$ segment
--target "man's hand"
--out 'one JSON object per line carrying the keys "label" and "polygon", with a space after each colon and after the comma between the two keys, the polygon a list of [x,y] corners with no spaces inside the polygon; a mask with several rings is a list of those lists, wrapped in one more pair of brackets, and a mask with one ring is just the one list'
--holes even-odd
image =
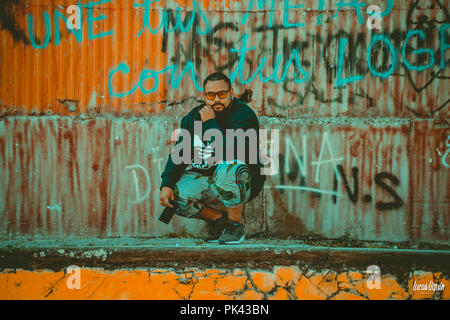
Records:
{"label": "man's hand", "polygon": [[199,112],[201,117],[202,122],[205,122],[210,119],[214,119],[215,117],[215,111],[210,106],[206,105],[205,106],[201,108]]}
{"label": "man's hand", "polygon": [[160,204],[165,207],[168,206],[172,208],[173,208],[169,201],[170,199],[174,201],[174,193],[172,189],[168,187],[164,187],[161,189],[160,196]]}

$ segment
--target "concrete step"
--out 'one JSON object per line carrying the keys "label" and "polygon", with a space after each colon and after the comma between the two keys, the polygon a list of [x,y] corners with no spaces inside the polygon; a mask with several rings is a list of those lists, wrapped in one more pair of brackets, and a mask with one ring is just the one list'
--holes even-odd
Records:
{"label": "concrete step", "polygon": [[286,240],[260,240],[250,239],[239,245],[228,245],[210,244],[198,239],[163,239],[116,238],[112,239],[94,239],[38,240],[30,241],[25,239],[0,242],[0,269],[23,269],[28,270],[47,269],[58,271],[73,265],[84,267],[97,267],[105,269],[132,268],[168,268],[181,269],[200,266],[204,268],[246,268],[270,270],[275,266],[297,266],[301,269],[330,269],[338,272],[351,269],[366,270],[369,265],[376,265],[384,272],[399,275],[415,270],[450,273],[450,250],[432,250],[372,248],[331,247],[309,245],[300,241]]}

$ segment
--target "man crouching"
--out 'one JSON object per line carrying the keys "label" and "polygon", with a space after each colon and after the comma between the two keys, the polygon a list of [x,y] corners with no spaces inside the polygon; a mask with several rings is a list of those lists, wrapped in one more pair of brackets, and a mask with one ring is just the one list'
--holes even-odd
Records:
{"label": "man crouching", "polygon": [[[241,217],[244,204],[252,200],[258,195],[262,188],[266,178],[261,172],[262,165],[259,159],[259,123],[255,112],[246,104],[233,96],[233,91],[229,78],[222,73],[217,73],[210,74],[204,81],[203,86],[204,90],[203,95],[204,103],[192,109],[181,121],[181,131],[187,133],[180,136],[167,161],[162,177],[160,200],[161,206],[176,207],[175,214],[189,218],[196,218],[206,220],[209,225],[209,233],[207,241],[228,244],[237,244],[242,242],[245,237],[244,227],[241,222]],[[230,130],[249,133],[248,139],[237,139],[236,135],[230,135]],[[182,144],[190,146],[191,150],[179,148]],[[211,136],[204,145],[202,137]],[[209,130],[219,134],[208,134]],[[174,150],[182,151],[182,156]],[[211,161],[211,159],[221,159],[218,161]]]}

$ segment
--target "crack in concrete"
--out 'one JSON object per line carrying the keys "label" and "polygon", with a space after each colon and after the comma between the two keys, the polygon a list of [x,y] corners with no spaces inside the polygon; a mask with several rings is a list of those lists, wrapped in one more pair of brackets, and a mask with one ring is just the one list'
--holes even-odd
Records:
{"label": "crack in concrete", "polygon": [[[263,300],[278,299],[297,300],[306,297],[321,297],[327,300],[362,298],[367,300],[376,299],[429,299],[440,300],[445,298],[444,290],[425,293],[413,290],[412,283],[433,283],[437,285],[443,284],[446,280],[441,272],[426,272],[418,271],[410,273],[407,287],[401,285],[394,275],[384,275],[382,280],[384,292],[380,291],[373,296],[364,285],[367,280],[367,275],[359,271],[346,271],[341,274],[329,269],[320,270],[310,270],[306,273],[287,269],[282,270],[274,267],[272,273],[248,267],[241,269],[189,269],[177,272],[171,269],[145,270],[148,276],[148,282],[157,281],[153,284],[161,283],[165,285],[165,290],[172,290],[175,296],[180,299],[187,300],[197,299],[198,295],[205,297],[210,293],[219,294],[227,299],[253,299],[257,297]],[[111,280],[108,273],[100,272],[101,278],[91,290],[87,286],[88,291],[84,293],[88,299],[98,295],[107,282]],[[48,281],[49,286],[39,293],[40,297],[47,298],[54,294],[57,287],[68,277],[66,273],[54,282]],[[18,288],[28,285],[20,277],[16,279],[5,277],[6,282]],[[14,272],[5,271],[7,275]]]}
{"label": "crack in concrete", "polygon": [[[56,285],[62,281],[66,278],[67,274],[65,273],[61,278],[57,280],[54,284],[50,283],[50,287],[42,292],[41,295],[44,295],[45,299],[46,298],[52,294],[54,289],[55,289]],[[46,294],[44,293],[48,291],[48,293]]]}

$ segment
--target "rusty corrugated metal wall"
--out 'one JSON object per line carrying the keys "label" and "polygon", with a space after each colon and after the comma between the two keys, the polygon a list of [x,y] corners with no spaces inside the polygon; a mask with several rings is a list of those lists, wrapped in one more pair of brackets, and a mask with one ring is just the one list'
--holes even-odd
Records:
{"label": "rusty corrugated metal wall", "polygon": [[267,180],[263,194],[246,209],[247,226],[252,233],[265,231],[274,236],[301,235],[313,232],[328,237],[339,237],[346,234],[361,240],[411,240],[450,243],[449,220],[449,88],[448,47],[450,42],[448,2],[439,0],[399,1],[371,1],[384,11],[380,30],[369,30],[366,24],[368,13],[365,5],[341,6],[344,1],[156,1],[140,0],[80,1],[82,16],[81,31],[68,31],[63,18],[72,1],[42,0],[17,1],[9,0],[0,2],[0,100],[2,120],[0,124],[0,231],[3,238],[25,235],[39,237],[86,236],[166,236],[200,232],[203,223],[176,217],[171,227],[158,223],[160,174],[169,152],[171,134],[183,115],[196,105],[203,78],[214,70],[224,71],[232,77],[238,96],[251,89],[251,106],[261,117],[262,127],[280,129],[280,172]]}

